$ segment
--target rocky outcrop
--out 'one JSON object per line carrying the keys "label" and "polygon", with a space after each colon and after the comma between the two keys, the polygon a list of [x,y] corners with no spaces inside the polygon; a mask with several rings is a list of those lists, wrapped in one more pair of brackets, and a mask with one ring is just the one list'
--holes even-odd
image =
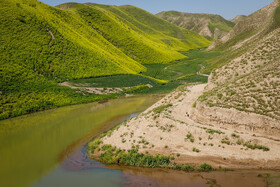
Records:
{"label": "rocky outcrop", "polygon": [[231,108],[231,109],[216,107],[209,107],[199,102],[198,102],[193,110],[192,110],[190,115],[193,120],[200,123],[209,125],[213,125],[216,127],[221,127],[225,128],[234,129],[243,132],[249,131],[255,133],[259,136],[261,136],[279,141],[280,141],[280,125],[279,121],[262,115],[251,113],[241,111]]}

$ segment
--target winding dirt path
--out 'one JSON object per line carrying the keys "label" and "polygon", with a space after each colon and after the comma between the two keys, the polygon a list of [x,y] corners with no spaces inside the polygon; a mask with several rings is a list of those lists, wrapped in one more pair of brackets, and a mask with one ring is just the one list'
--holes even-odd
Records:
{"label": "winding dirt path", "polygon": [[204,68],[205,70],[205,66],[204,66],[201,64],[198,65],[201,67],[200,71],[197,72],[197,75],[206,76],[204,77],[208,77],[210,76],[206,74],[202,74],[201,72]]}

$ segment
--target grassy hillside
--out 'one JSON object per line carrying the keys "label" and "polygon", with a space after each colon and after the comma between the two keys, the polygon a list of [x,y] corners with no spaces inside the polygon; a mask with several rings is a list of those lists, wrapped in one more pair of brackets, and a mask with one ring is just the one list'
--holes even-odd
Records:
{"label": "grassy hillside", "polygon": [[[0,32],[1,36],[0,43],[0,115],[0,119],[16,116],[49,108],[66,105],[97,100],[110,96],[81,93],[66,87],[58,86],[59,82],[78,79],[112,75],[129,74],[136,74],[147,71],[143,64],[166,63],[186,57],[176,51],[177,49],[184,50],[208,46],[210,42],[201,36],[173,26],[175,30],[180,30],[185,34],[182,39],[171,35],[160,30],[156,30],[154,35],[136,26],[137,19],[126,19],[110,10],[113,6],[102,8],[103,6],[70,3],[60,7],[65,9],[52,7],[35,0],[0,0]],[[173,44],[167,44],[161,40],[171,40]],[[121,8],[113,7],[123,12]],[[150,17],[152,15],[140,10],[145,13]],[[142,23],[146,28],[151,27]]]}
{"label": "grassy hillside", "polygon": [[90,92],[97,89],[102,93],[111,92],[116,92],[121,89],[125,89],[129,87],[137,88],[140,85],[143,89],[134,90],[134,94],[161,93],[167,93],[173,90],[182,84],[186,84],[195,82],[199,82],[206,83],[208,80],[208,76],[204,75],[198,74],[202,69],[211,65],[206,62],[221,54],[217,52],[209,52],[202,50],[191,50],[187,52],[182,52],[182,54],[188,56],[186,58],[174,61],[167,64],[145,64],[147,71],[137,75],[119,75],[93,78],[72,80],[67,82],[67,85],[69,86],[75,87],[81,90],[87,90]]}
{"label": "grassy hillside", "polygon": [[[252,24],[248,24],[241,29],[239,33],[235,33],[234,38],[229,39],[229,42],[235,40],[242,43],[238,45],[231,42],[231,46],[236,46],[228,50],[222,55],[215,59],[210,60],[211,68],[221,66],[213,72],[210,81],[210,87],[214,88],[203,95],[200,100],[209,106],[216,106],[226,108],[234,108],[241,111],[251,112],[267,116],[279,120],[280,118],[280,100],[279,96],[280,92],[280,71],[279,67],[280,57],[280,42],[279,13],[280,1],[276,1],[264,9],[257,12],[244,19],[242,22],[254,20],[256,25],[263,25],[252,30]],[[244,30],[250,30],[256,35],[248,35],[244,35]],[[256,20],[264,15],[268,19],[259,19],[259,23]],[[220,50],[225,44],[229,45],[230,43],[225,43],[218,47]],[[269,14],[262,15],[261,13],[269,13]],[[244,40],[236,40],[242,38]]]}
{"label": "grassy hillside", "polygon": [[161,12],[156,15],[172,23],[184,28],[188,29],[206,37],[218,39],[223,37],[225,35],[234,27],[235,23],[225,19],[222,17],[218,15],[208,14],[186,13],[179,12],[175,11],[169,11],[165,12]]}

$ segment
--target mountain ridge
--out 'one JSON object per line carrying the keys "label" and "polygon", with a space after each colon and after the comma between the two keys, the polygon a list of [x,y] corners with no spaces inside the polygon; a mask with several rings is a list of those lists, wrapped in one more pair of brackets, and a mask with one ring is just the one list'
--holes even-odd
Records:
{"label": "mountain ridge", "polygon": [[203,36],[212,38],[217,39],[221,38],[227,34],[232,28],[232,27],[236,24],[232,22],[223,18],[222,16],[214,14],[194,13],[187,13],[175,11],[164,11],[157,14],[156,15],[179,26],[193,31],[198,33]]}

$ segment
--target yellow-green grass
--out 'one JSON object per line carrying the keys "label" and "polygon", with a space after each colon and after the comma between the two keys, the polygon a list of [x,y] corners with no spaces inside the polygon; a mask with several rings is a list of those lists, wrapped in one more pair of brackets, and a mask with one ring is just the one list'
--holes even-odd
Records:
{"label": "yellow-green grass", "polygon": [[[101,96],[82,93],[58,85],[59,82],[80,79],[104,76],[126,74],[136,74],[147,71],[143,64],[160,63],[166,63],[186,57],[175,50],[180,49],[188,49],[208,46],[210,42],[204,38],[194,33],[188,34],[188,30],[179,30],[184,33],[183,39],[176,37],[161,29],[151,28],[153,33],[142,28],[149,28],[152,24],[141,23],[142,27],[136,24],[141,22],[120,7],[114,8],[126,13],[124,17],[112,11],[113,7],[105,8],[100,5],[77,4],[73,3],[59,7],[52,7],[35,0],[0,0],[0,33],[1,37],[0,42],[0,97],[1,101],[0,114],[0,119],[16,116],[49,108],[78,103],[93,101],[112,96]],[[150,19],[152,15],[142,10],[137,8],[142,15],[147,14]],[[162,41],[167,39],[173,42],[169,45]],[[169,25],[169,29],[178,30],[176,26]],[[153,20],[158,21],[158,18]]]}

